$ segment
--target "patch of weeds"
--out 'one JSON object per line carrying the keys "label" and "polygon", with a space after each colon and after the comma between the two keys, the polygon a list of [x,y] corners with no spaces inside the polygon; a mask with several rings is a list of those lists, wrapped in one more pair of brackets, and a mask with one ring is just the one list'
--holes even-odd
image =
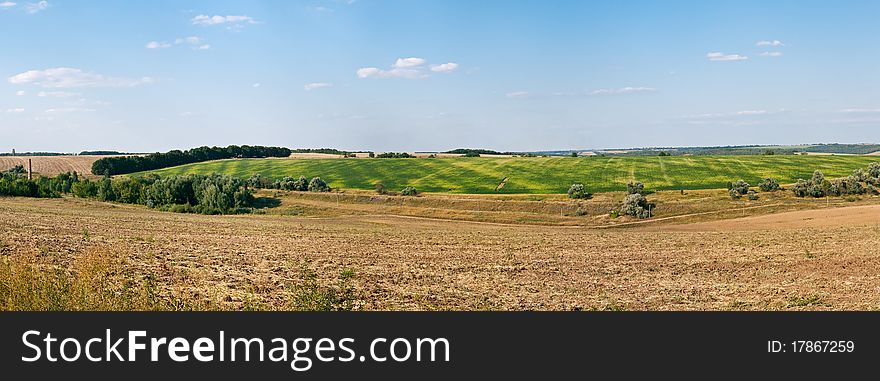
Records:
{"label": "patch of weeds", "polygon": [[822,306],[826,304],[821,296],[814,294],[807,296],[794,296],[789,298],[786,307],[788,308],[799,307]]}
{"label": "patch of weeds", "polygon": [[814,259],[815,257],[815,256],[809,249],[805,249],[805,258],[808,259]]}
{"label": "patch of weeds", "polygon": [[728,305],[729,310],[740,310],[750,308],[751,304],[747,302],[739,300],[733,300],[735,301],[731,301]]}
{"label": "patch of weeds", "polygon": [[860,198],[856,196],[847,196],[846,198],[845,196],[845,201],[850,202],[855,202],[860,200]]}
{"label": "patch of weeds", "polygon": [[84,241],[89,241],[90,239],[90,233],[87,228],[83,228],[82,232],[83,240]]}
{"label": "patch of weeds", "polygon": [[338,283],[334,286],[323,286],[319,284],[316,272],[310,268],[309,262],[303,262],[300,271],[300,280],[301,284],[295,287],[291,300],[291,309],[297,311],[349,311],[354,310],[359,300],[352,284],[355,274],[353,270],[347,269],[341,271],[338,278]]}

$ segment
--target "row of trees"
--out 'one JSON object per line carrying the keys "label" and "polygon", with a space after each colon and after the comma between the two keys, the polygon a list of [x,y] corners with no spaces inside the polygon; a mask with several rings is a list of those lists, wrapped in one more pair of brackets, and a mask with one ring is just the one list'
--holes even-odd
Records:
{"label": "row of trees", "polygon": [[75,172],[62,174],[54,178],[42,177],[29,181],[25,175],[15,169],[6,172],[0,173],[0,196],[34,197],[37,198],[52,198],[59,197],[64,193],[69,193],[73,185],[79,181],[79,175]]}
{"label": "row of trees", "polygon": [[880,194],[880,163],[871,163],[866,170],[860,169],[855,170],[850,176],[838,179],[828,180],[821,171],[816,170],[810,180],[799,179],[792,189],[793,193],[799,197],[814,197],[860,195],[866,193],[875,195]]}
{"label": "row of trees", "polygon": [[415,158],[415,156],[405,152],[398,153],[394,152],[382,152],[384,153],[376,154],[373,156],[376,158]]}
{"label": "row of trees", "polygon": [[94,162],[92,168],[92,173],[96,175],[117,175],[158,169],[205,161],[234,158],[290,157],[291,149],[280,147],[250,146],[244,146],[212,147],[200,147],[183,151],[175,150],[164,153],[156,153],[143,156],[127,156],[102,158]]}
{"label": "row of trees", "polygon": [[319,177],[315,177],[309,180],[304,176],[300,176],[297,180],[292,177],[285,177],[279,180],[274,181],[258,174],[256,174],[247,180],[248,186],[259,189],[274,189],[294,191],[329,192],[331,189],[328,184]]}

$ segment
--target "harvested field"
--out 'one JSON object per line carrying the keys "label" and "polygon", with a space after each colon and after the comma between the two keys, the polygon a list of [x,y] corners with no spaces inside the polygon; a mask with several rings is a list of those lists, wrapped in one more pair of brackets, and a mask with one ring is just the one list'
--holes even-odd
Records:
{"label": "harvested field", "polygon": [[32,160],[34,173],[38,175],[49,176],[54,176],[63,173],[75,171],[80,174],[90,175],[92,166],[95,161],[106,156],[87,156],[0,156],[0,171],[6,170],[18,165],[22,165],[27,166],[28,159]]}
{"label": "harvested field", "polygon": [[[324,284],[333,284],[341,269],[354,269],[360,309],[378,310],[489,309],[512,310],[733,310],[800,309],[859,310],[880,308],[880,217],[880,209],[870,206],[809,211],[820,217],[831,212],[833,222],[812,224],[802,218],[782,215],[782,219],[801,221],[797,228],[742,230],[736,220],[723,221],[724,225],[654,225],[604,229],[584,227],[495,224],[393,216],[379,208],[360,214],[342,214],[328,206],[308,206],[286,196],[278,210],[284,214],[224,216],[185,215],[153,211],[139,206],[119,205],[72,199],[38,199],[0,198],[0,256],[34,254],[58,266],[93,248],[109,248],[126,259],[126,272],[137,282],[152,276],[164,294],[217,303],[225,309],[240,309],[254,303],[276,307],[285,305],[285,285],[295,280],[298,267],[308,259]],[[779,216],[771,215],[740,223],[747,225]]]}

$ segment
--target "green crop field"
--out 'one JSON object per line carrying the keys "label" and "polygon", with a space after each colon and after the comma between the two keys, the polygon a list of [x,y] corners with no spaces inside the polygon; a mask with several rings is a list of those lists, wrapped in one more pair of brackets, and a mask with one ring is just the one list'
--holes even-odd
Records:
{"label": "green crop field", "polygon": [[854,169],[867,167],[869,162],[880,161],[880,156],[816,156],[772,155],[768,156],[675,156],[669,157],[489,158],[373,159],[247,159],[227,160],[193,164],[153,171],[159,175],[221,173],[245,178],[257,173],[275,179],[287,176],[320,177],[336,188],[374,189],[376,183],[381,183],[391,190],[399,190],[406,186],[414,186],[421,191],[460,193],[496,193],[497,186],[507,177],[507,182],[497,193],[565,193],[572,183],[584,183],[591,192],[614,191],[625,189],[626,181],[637,180],[644,182],[649,189],[659,190],[724,188],[729,181],[742,179],[754,185],[764,178],[771,177],[783,183],[793,183],[799,178],[809,178],[814,170],[819,169],[829,178],[848,176]]}

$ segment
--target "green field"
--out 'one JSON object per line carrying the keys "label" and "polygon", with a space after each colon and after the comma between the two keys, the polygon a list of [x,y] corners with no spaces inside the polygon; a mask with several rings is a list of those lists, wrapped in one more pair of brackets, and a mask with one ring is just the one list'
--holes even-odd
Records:
{"label": "green field", "polygon": [[869,162],[880,161],[878,156],[816,156],[775,155],[771,156],[674,156],[670,157],[494,158],[382,159],[247,159],[227,160],[193,164],[153,171],[161,175],[221,173],[245,178],[257,173],[272,178],[307,176],[319,176],[335,188],[374,189],[375,183],[381,183],[391,190],[398,190],[406,186],[414,186],[421,191],[461,193],[496,193],[495,189],[506,176],[510,179],[498,193],[565,193],[572,183],[584,183],[591,192],[614,191],[625,189],[626,182],[634,179],[644,182],[649,189],[659,190],[724,188],[729,181],[742,179],[754,185],[767,176],[791,184],[800,178],[809,178],[814,170],[820,169],[830,178],[848,176],[854,169],[866,167]]}

